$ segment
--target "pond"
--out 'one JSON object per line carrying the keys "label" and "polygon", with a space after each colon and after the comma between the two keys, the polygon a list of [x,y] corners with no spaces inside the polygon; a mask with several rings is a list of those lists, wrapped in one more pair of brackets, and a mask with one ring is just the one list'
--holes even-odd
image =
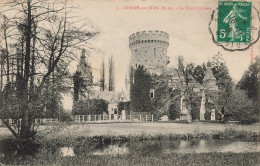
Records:
{"label": "pond", "polygon": [[106,145],[101,146],[100,148],[90,154],[95,155],[121,155],[134,153],[137,151],[144,153],[142,154],[161,153],[199,153],[222,152],[242,153],[255,152],[260,152],[260,143],[253,141],[246,141],[214,139],[203,140],[195,139],[190,140],[186,140],[156,141],[144,141],[136,142],[118,143]]}
{"label": "pond", "polygon": [[[85,144],[81,145],[80,143],[75,146],[63,146],[47,149],[49,148],[44,148],[44,155],[50,156],[59,157],[71,157],[84,156],[88,155],[92,156],[113,155],[111,156],[139,154],[145,156],[162,154],[181,153],[185,154],[190,153],[199,153],[222,152],[243,153],[256,152],[260,152],[260,143],[256,141],[250,140],[242,140],[220,139],[202,139],[180,140],[155,140],[151,141],[149,140],[141,141],[119,142],[121,141],[106,143],[91,143],[87,145]],[[5,161],[11,160],[21,157],[17,153],[17,149],[11,146],[7,146],[0,143],[0,160]],[[40,155],[43,154],[43,150],[40,148],[31,152],[30,156]]]}

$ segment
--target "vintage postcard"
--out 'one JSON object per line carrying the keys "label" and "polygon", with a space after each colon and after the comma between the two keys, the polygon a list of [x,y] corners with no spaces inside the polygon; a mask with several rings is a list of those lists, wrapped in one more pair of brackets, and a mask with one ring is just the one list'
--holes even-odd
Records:
{"label": "vintage postcard", "polygon": [[256,0],[0,0],[0,7],[0,165],[114,165],[151,166],[170,165],[183,166],[224,165],[228,166],[247,165],[260,165],[260,118],[259,114],[260,106],[260,39],[260,1]]}

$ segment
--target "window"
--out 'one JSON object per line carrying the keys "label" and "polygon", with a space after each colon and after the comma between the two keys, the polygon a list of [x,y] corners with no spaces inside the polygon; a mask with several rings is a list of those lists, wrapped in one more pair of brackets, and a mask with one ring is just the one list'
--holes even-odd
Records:
{"label": "window", "polygon": [[114,114],[117,114],[117,109],[115,109]]}
{"label": "window", "polygon": [[208,102],[211,103],[213,102],[212,97],[213,96],[209,95]]}
{"label": "window", "polygon": [[150,98],[154,99],[152,98],[156,97],[154,95],[155,90],[154,89],[150,89]]}
{"label": "window", "polygon": [[154,48],[154,56],[156,56],[156,48]]}

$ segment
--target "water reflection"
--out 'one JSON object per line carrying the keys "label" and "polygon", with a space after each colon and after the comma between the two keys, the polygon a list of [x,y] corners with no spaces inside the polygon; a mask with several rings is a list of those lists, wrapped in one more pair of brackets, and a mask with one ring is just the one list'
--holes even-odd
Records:
{"label": "water reflection", "polygon": [[119,146],[118,144],[110,145],[101,149],[98,149],[92,154],[97,155],[107,155],[105,154],[113,155],[135,153],[139,153],[143,155],[147,155],[159,153],[199,153],[222,152],[242,153],[253,152],[260,152],[260,146],[259,142],[255,142],[237,141],[234,142],[230,140],[202,140],[194,139],[189,141],[184,140],[162,141],[152,141],[132,142],[123,144]]}
{"label": "water reflection", "polygon": [[[92,147],[90,145],[84,146],[58,147],[50,149],[44,149],[51,155],[53,155],[53,149],[59,156],[66,157],[71,157],[83,155],[122,155],[133,154],[145,156],[148,155],[166,153],[164,154],[179,153],[199,153],[222,152],[242,153],[253,152],[260,152],[260,143],[255,141],[228,140],[216,139],[198,140],[200,139],[193,139],[189,140],[168,140],[147,141],[125,142],[120,142],[104,144],[94,143]],[[6,144],[5,143],[5,147],[0,141],[0,160],[3,159],[7,161],[18,157],[17,154],[17,149]],[[40,154],[42,153],[41,149],[38,152],[36,151],[33,153],[42,155]]]}
{"label": "water reflection", "polygon": [[245,142],[239,141],[233,142],[229,140],[205,140],[187,141],[183,141],[182,139],[179,146],[173,149],[171,148],[166,148],[161,152],[164,153],[201,153],[220,152],[226,152],[239,153],[256,152],[260,152],[259,143],[257,142]]}
{"label": "water reflection", "polygon": [[63,147],[59,149],[60,153],[62,157],[74,157],[75,156],[74,149],[73,147]]}
{"label": "water reflection", "polygon": [[116,144],[112,145],[108,145],[108,147],[104,148],[93,153],[93,155],[122,155],[129,154],[129,148],[125,146],[127,145],[125,144],[121,145],[119,144]]}

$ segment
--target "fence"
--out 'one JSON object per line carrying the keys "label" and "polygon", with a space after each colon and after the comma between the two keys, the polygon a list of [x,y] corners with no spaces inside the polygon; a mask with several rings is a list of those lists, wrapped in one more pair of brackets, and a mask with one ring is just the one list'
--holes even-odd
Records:
{"label": "fence", "polygon": [[58,119],[48,118],[38,118],[36,119],[35,119],[34,123],[37,124],[43,124],[56,123],[58,122]]}
{"label": "fence", "polygon": [[[38,118],[34,120],[34,123],[37,124],[44,124],[57,123],[58,121],[58,119],[48,118]],[[8,124],[12,125],[17,124],[21,124],[21,119],[4,119],[4,122],[5,120]],[[3,125],[3,123],[0,119],[0,125]]]}
{"label": "fence", "polygon": [[74,122],[79,123],[99,122],[133,122],[149,122],[147,121],[154,122],[153,115],[127,115],[124,117],[123,117],[119,115],[115,115],[111,114],[113,115],[74,115]]}

